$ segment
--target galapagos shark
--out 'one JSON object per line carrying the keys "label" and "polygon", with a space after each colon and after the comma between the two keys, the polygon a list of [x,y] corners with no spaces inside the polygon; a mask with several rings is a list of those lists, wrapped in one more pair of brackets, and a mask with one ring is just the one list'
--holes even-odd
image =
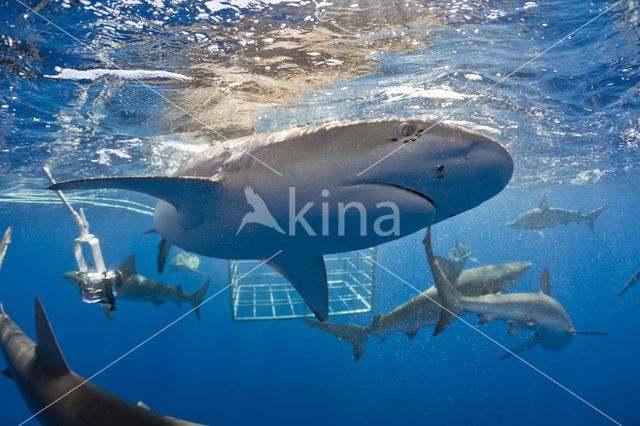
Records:
{"label": "galapagos shark", "polygon": [[128,425],[185,426],[198,424],[155,413],[150,410],[142,403],[135,405],[89,382],[69,368],[61,352],[45,312],[39,300],[35,299],[35,312],[37,343],[33,342],[11,319],[4,311],[0,302],[0,347],[9,367],[1,373],[14,381],[27,405],[40,423],[46,425],[82,426],[91,425],[99,426]]}
{"label": "galapagos shark", "polygon": [[512,177],[513,161],[508,151],[496,141],[467,129],[434,121],[418,119],[382,119],[322,125],[244,137],[218,144],[188,160],[171,176],[129,176],[77,179],[50,185],[50,189],[61,190],[113,188],[140,192],[158,198],[154,218],[154,228],[167,242],[194,253],[222,259],[263,259],[290,281],[319,320],[327,319],[329,310],[326,272],[323,255],[367,248],[400,238],[477,206],[500,192]]}
{"label": "galapagos shark", "polygon": [[[194,308],[198,321],[200,320],[199,306],[209,286],[210,281],[209,276],[201,288],[191,294],[182,291],[180,286],[172,286],[164,284],[137,274],[135,267],[135,255],[133,254],[126,259],[118,269],[121,274],[121,282],[117,287],[117,300],[144,301],[152,302],[156,305],[160,305],[167,301],[174,302],[180,307],[183,301],[189,302]],[[70,271],[62,274],[64,277],[77,286],[79,286],[79,276],[77,271]],[[113,320],[113,311],[108,304],[101,304],[106,315]]]}
{"label": "galapagos shark", "polygon": [[[415,297],[384,315],[376,315],[368,326],[364,327],[356,325],[326,322],[320,322],[305,318],[304,321],[311,326],[325,331],[352,344],[354,357],[356,361],[363,355],[368,339],[375,334],[383,342],[391,332],[402,331],[412,340],[418,331],[424,327],[436,324],[440,315],[440,301],[436,287],[432,286]],[[518,281],[532,264],[528,262],[514,262],[490,265],[463,270],[447,259],[437,256],[439,263],[445,266],[445,274],[461,293],[470,296],[498,293],[508,290]]]}
{"label": "galapagos shark", "polygon": [[573,325],[561,304],[551,296],[550,280],[548,270],[544,270],[540,282],[540,293],[530,293],[489,294],[478,296],[466,296],[453,286],[440,267],[440,260],[434,256],[431,245],[431,229],[428,228],[424,241],[427,257],[442,305],[439,319],[434,331],[434,335],[441,333],[458,317],[468,312],[476,314],[479,319],[479,324],[485,324],[495,319],[501,320],[509,324],[509,335],[514,335],[525,329],[533,331],[533,337],[523,344],[499,358],[504,359],[512,355],[521,353],[539,344],[544,348],[556,351],[568,346],[575,334],[602,335],[607,333],[584,331],[577,331]]}
{"label": "galapagos shark", "polygon": [[595,232],[594,222],[602,212],[607,208],[609,204],[603,206],[594,210],[586,215],[576,211],[562,209],[549,206],[546,194],[543,196],[539,207],[533,209],[526,212],[519,216],[514,220],[506,224],[507,227],[518,229],[528,229],[533,231],[541,237],[545,237],[541,229],[554,227],[560,225],[567,225],[573,222],[579,223],[585,221],[592,233]]}

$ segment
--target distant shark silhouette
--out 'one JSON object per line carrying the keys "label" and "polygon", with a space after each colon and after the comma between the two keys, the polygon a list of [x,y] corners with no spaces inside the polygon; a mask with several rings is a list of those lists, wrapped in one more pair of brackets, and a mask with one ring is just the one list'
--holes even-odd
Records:
{"label": "distant shark silhouette", "polygon": [[594,222],[602,212],[610,205],[606,204],[585,215],[578,211],[568,210],[549,206],[546,194],[543,196],[539,207],[533,209],[526,212],[519,216],[514,220],[506,224],[507,227],[518,229],[528,229],[534,231],[539,237],[545,237],[541,229],[549,228],[561,225],[567,225],[573,222],[579,223],[585,221],[593,234],[595,231]]}
{"label": "distant shark silhouette", "polygon": [[284,235],[285,233],[270,212],[265,203],[259,195],[255,193],[252,187],[245,187],[244,191],[248,203],[253,207],[254,211],[245,214],[236,233],[237,236],[247,223],[257,223],[276,230]]}

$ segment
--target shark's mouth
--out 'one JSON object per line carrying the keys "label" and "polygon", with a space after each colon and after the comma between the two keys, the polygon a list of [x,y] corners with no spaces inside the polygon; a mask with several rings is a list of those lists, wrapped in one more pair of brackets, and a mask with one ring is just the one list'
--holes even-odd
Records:
{"label": "shark's mouth", "polygon": [[418,196],[429,202],[434,208],[435,210],[436,206],[436,205],[432,198],[420,192],[410,188],[401,185],[389,183],[377,182],[366,182],[372,184],[384,185],[394,187],[405,191]]}

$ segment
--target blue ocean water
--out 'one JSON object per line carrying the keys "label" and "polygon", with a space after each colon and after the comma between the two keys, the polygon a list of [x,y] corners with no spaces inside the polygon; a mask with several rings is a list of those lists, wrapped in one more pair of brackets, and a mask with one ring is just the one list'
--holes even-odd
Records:
{"label": "blue ocean water", "polygon": [[[15,231],[1,271],[0,298],[6,311],[29,335],[34,336],[34,297],[43,302],[67,362],[81,375],[89,377],[179,317],[187,308],[122,301],[111,323],[96,306],[81,303],[77,290],[59,274],[76,268],[70,245],[78,230],[56,199],[44,191],[47,181],[40,168],[47,164],[57,178],[169,173],[201,147],[249,129],[261,132],[333,121],[412,116],[443,120],[487,134],[507,146],[515,161],[514,178],[505,190],[479,207],[434,226],[434,250],[445,255],[457,239],[472,247],[481,264],[523,260],[534,263],[513,291],[536,291],[543,268],[549,268],[553,295],[563,305],[577,329],[608,332],[609,336],[578,336],[559,353],[536,347],[522,356],[531,366],[514,359],[498,361],[503,352],[496,344],[459,321],[435,338],[427,327],[412,340],[397,332],[381,343],[371,337],[363,358],[354,363],[350,345],[297,320],[232,322],[228,289],[202,307],[202,323],[188,315],[94,378],[93,382],[132,402],[143,401],[155,411],[201,423],[221,425],[264,424],[583,424],[640,423],[636,392],[638,382],[636,316],[640,288],[615,297],[638,266],[639,149],[640,9],[634,1],[441,1],[432,3],[314,2],[48,1],[28,3],[6,0],[0,4],[0,230],[12,225]],[[153,226],[151,215],[76,201],[83,207],[111,268],[135,252],[139,273],[193,291],[203,283],[203,276],[155,271],[157,236],[141,236]],[[335,320],[363,325],[417,295],[405,281],[422,290],[433,284],[419,233],[379,247],[378,268],[374,312]],[[505,223],[539,204],[544,193],[552,206],[587,212],[610,202],[591,232],[583,222],[545,230],[545,237],[504,227]],[[55,78],[65,70],[118,69],[171,71],[193,79],[130,80],[115,76],[78,80]],[[0,424],[18,424],[31,416],[13,382],[1,378]],[[211,295],[228,285],[227,260],[203,258],[202,268],[212,277]],[[494,322],[478,328],[509,349],[520,345],[528,335],[508,336],[506,324]],[[117,207],[129,200],[152,206],[153,199],[136,194],[108,192]],[[294,87],[284,101],[277,82],[286,77]],[[211,103],[223,105],[214,119],[207,115]],[[334,47],[331,57],[322,47],[330,41]],[[353,52],[340,44],[344,39],[353,44]]]}

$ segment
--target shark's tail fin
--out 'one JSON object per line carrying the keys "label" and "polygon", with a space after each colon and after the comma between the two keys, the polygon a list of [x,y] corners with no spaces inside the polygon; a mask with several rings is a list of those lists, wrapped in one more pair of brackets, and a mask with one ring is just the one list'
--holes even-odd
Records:
{"label": "shark's tail fin", "polygon": [[459,301],[462,296],[447,278],[441,269],[435,256],[434,256],[431,244],[431,230],[429,226],[423,242],[425,246],[426,253],[432,274],[438,291],[438,295],[442,303],[442,307],[439,320],[434,331],[434,336],[445,330],[456,318],[464,312],[463,308]]}
{"label": "shark's tail fin", "polygon": [[594,223],[595,221],[602,212],[603,211],[607,208],[609,204],[608,203],[603,206],[599,208],[594,210],[585,216],[585,219],[588,225],[590,230],[594,233],[595,231]]}
{"label": "shark's tail fin", "polygon": [[355,361],[358,361],[364,352],[369,335],[368,329],[365,327],[349,324],[322,322],[307,318],[302,319],[309,325],[327,332],[352,344],[354,357]]}
{"label": "shark's tail fin", "polygon": [[194,308],[195,313],[199,322],[201,321],[199,309],[201,303],[208,289],[210,282],[210,277],[208,277],[204,285],[190,296],[190,301]]}

